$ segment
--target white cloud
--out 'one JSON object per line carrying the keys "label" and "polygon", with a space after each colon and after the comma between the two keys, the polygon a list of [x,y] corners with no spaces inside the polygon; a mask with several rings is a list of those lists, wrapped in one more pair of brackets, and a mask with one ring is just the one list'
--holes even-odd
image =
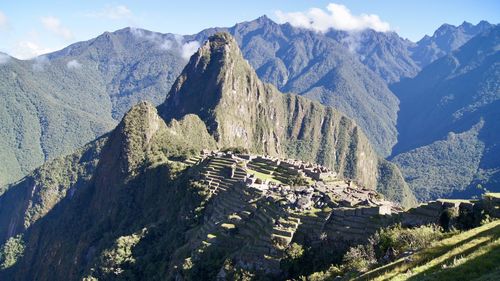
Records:
{"label": "white cloud", "polygon": [[4,64],[10,61],[10,56],[7,55],[3,53],[0,53],[0,65]]}
{"label": "white cloud", "polygon": [[91,17],[100,18],[104,18],[113,20],[128,19],[132,19],[134,15],[133,14],[132,12],[127,6],[123,5],[118,5],[116,6],[109,6],[100,11],[94,12],[87,14],[87,16]]}
{"label": "white cloud", "polygon": [[200,46],[200,43],[196,41],[192,41],[185,43],[182,45],[181,54],[183,58],[187,60],[197,51]]}
{"label": "white cloud", "polygon": [[74,59],[69,61],[68,61],[66,66],[67,66],[68,69],[73,70],[80,69],[82,66],[82,64],[77,61],[79,60]]}
{"label": "white cloud", "polygon": [[4,28],[7,27],[8,21],[7,17],[5,15],[1,10],[0,12],[0,28]]}
{"label": "white cloud", "polygon": [[47,16],[49,17],[43,17],[40,19],[43,25],[46,29],[59,36],[60,36],[66,40],[72,39],[73,38],[73,34],[72,33],[68,28],[63,26],[58,18],[51,16]]}
{"label": "white cloud", "polygon": [[160,49],[165,50],[170,50],[173,46],[173,42],[169,40],[164,40],[159,46]]}
{"label": "white cloud", "polygon": [[167,51],[168,50],[172,50],[179,53],[186,60],[190,58],[193,53],[195,53],[200,46],[200,42],[196,41],[185,42],[182,35],[175,34],[172,40],[163,38],[160,34],[136,28],[131,28],[131,31],[134,36],[147,40],[155,44],[159,49]]}
{"label": "white cloud", "polygon": [[170,50],[173,46],[173,42],[167,39],[163,39],[161,35],[157,33],[132,27],[131,30],[132,34],[136,37],[145,39],[157,45],[161,49],[166,50]]}
{"label": "white cloud", "polygon": [[294,26],[310,29],[320,32],[326,32],[331,28],[339,30],[350,31],[359,31],[369,28],[381,32],[385,32],[390,30],[390,26],[389,23],[382,21],[378,15],[372,14],[367,14],[353,15],[349,9],[345,6],[339,4],[331,3],[326,6],[326,11],[318,8],[312,8],[305,12],[293,12],[287,13],[280,11],[276,11],[276,15],[278,22],[282,23],[287,22]]}
{"label": "white cloud", "polygon": [[49,48],[45,48],[32,41],[19,41],[16,45],[12,54],[15,57],[21,59],[30,59],[43,54],[49,53],[56,50]]}
{"label": "white cloud", "polygon": [[34,57],[32,68],[35,71],[42,71],[46,68],[44,67],[51,64],[50,63],[49,59],[45,56],[42,55],[35,58]]}

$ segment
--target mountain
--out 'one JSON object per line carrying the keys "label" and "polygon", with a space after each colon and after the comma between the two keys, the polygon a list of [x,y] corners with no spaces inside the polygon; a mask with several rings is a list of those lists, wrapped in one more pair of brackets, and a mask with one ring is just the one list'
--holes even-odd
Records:
{"label": "mountain", "polygon": [[394,95],[388,88],[384,80],[362,63],[359,59],[359,55],[350,51],[347,45],[330,36],[305,29],[293,27],[289,24],[278,24],[264,16],[253,21],[237,24],[233,27],[209,29],[201,32],[189,40],[195,39],[201,41],[218,31],[227,31],[236,38],[244,56],[249,62],[263,81],[273,84],[282,92],[287,93],[291,92],[317,100],[323,104],[334,107],[356,121],[367,134],[369,139],[379,153],[385,156],[389,155],[392,147],[395,143],[397,133],[394,126],[397,118],[398,102]]}
{"label": "mountain", "polygon": [[494,26],[486,21],[480,21],[476,26],[468,22],[464,21],[461,25],[457,26],[448,24],[444,24],[437,29],[431,37],[427,35],[417,42],[415,47],[411,49],[413,59],[420,67],[424,67],[439,58],[444,56],[457,49],[463,45],[472,38]]}
{"label": "mountain", "polygon": [[[413,44],[392,32],[384,33],[367,30],[357,33],[349,33],[333,30],[325,34],[293,27],[288,24],[276,24],[265,16],[255,20],[237,24],[230,28],[217,28],[205,30],[195,35],[185,36],[159,33],[133,28],[127,28],[113,32],[107,32],[91,40],[74,44],[60,51],[28,61],[22,61],[3,55],[0,59],[0,93],[2,100],[0,111],[0,158],[4,164],[0,169],[0,187],[15,181],[46,161],[69,153],[113,128],[131,106],[141,100],[147,100],[159,105],[197,46],[218,30],[228,31],[235,37],[245,57],[256,70],[259,77],[266,82],[274,84],[282,92],[290,92],[309,97],[336,108],[354,120],[364,131],[377,152],[384,156],[389,156],[397,140],[396,124],[399,101],[386,85],[405,77],[413,77],[420,67],[414,61]],[[462,24],[461,38],[473,35]],[[485,29],[490,25],[482,21],[475,29]],[[452,46],[457,46],[465,40],[455,40]],[[445,54],[450,48],[441,47]],[[441,37],[436,34],[433,40]]]}
{"label": "mountain", "polygon": [[[261,83],[255,72],[242,56],[236,42],[228,34],[215,34],[192,58],[172,87],[164,104],[159,107],[159,112],[165,120],[179,119],[188,114],[196,114],[203,120],[209,132],[221,147],[243,147],[257,153],[295,158],[322,164],[334,169],[345,178],[356,179],[360,184],[372,188],[383,188],[389,185],[404,189],[404,183],[398,179],[400,173],[373,150],[367,138],[359,127],[351,120],[338,111],[295,95],[283,95],[273,86]],[[392,194],[390,199],[404,200],[408,191]],[[388,175],[391,182],[386,181]]]}
{"label": "mountain", "polygon": [[337,30],[330,30],[326,35],[334,39],[348,49],[352,53],[356,55],[363,64],[376,73],[388,84],[397,82],[402,78],[409,77],[413,77],[420,71],[420,67],[413,61],[411,49],[414,47],[415,43],[404,39],[394,32],[378,32],[371,29],[367,29],[359,32],[348,32]]}
{"label": "mountain", "polygon": [[[372,71],[359,60],[359,55],[350,51],[344,40],[306,30],[295,28],[288,24],[278,25],[265,16],[253,21],[237,24],[231,28],[209,29],[192,36],[185,36],[158,33],[140,29],[127,28],[113,32],[107,32],[91,40],[74,44],[62,50],[28,61],[12,59],[0,64],[1,77],[0,90],[3,100],[1,118],[3,133],[0,137],[0,153],[2,161],[8,164],[0,170],[0,186],[15,181],[47,160],[66,154],[110,130],[131,106],[141,100],[149,100],[156,105],[160,104],[195,48],[217,30],[227,30],[237,39],[245,57],[257,71],[260,78],[275,85],[283,92],[292,92],[319,100],[324,104],[333,106],[355,120],[365,132],[377,151],[385,156],[389,155],[397,135],[395,127],[398,107],[398,101],[376,72],[379,66],[374,66]],[[375,44],[362,53],[368,60],[380,62],[387,56],[379,55]],[[384,50],[392,47],[397,40],[396,35],[387,36],[375,32],[375,36],[390,37],[379,49]],[[411,65],[402,63],[401,69],[411,69]],[[391,49],[383,54],[392,53]]]}
{"label": "mountain", "polygon": [[[377,155],[362,132],[354,122],[335,110],[298,96],[281,94],[275,87],[260,81],[252,68],[244,59],[234,39],[227,33],[213,35],[192,57],[158,110],[151,103],[142,102],[132,108],[113,131],[90,143],[70,155],[50,161],[10,188],[0,198],[0,240],[5,243],[0,249],[0,277],[4,280],[95,280],[181,278],[196,280],[202,277],[212,279],[233,259],[235,266],[269,275],[275,274],[292,234],[316,237],[318,219],[327,221],[334,209],[356,206],[378,211],[390,212],[392,203],[381,200],[381,195],[374,191],[375,187],[389,197],[411,204],[412,198],[397,168]],[[252,156],[255,152],[284,157],[293,155],[305,162],[269,156]],[[228,148],[239,153],[199,153],[202,151]],[[312,137],[317,141],[306,152],[302,145]],[[256,177],[261,181],[253,189],[247,180]],[[321,161],[337,172],[310,162],[315,160]],[[314,169],[322,170],[318,180],[311,177]],[[269,181],[275,182],[264,188],[257,188]],[[353,175],[349,182],[341,178]]]}
{"label": "mountain", "polygon": [[394,149],[393,161],[400,165],[406,178],[419,198],[424,200],[451,194],[458,196],[471,196],[484,192],[483,188],[500,191],[498,170],[500,163],[497,156],[500,139],[498,123],[500,113],[499,109],[500,89],[498,81],[500,81],[500,27],[496,26],[475,37],[458,49],[432,63],[414,78],[395,84],[392,88],[401,100],[401,108],[398,119],[398,142]]}
{"label": "mountain", "polygon": [[8,62],[0,65],[0,92],[1,96],[0,103],[0,157],[2,164],[0,168],[0,186],[18,179],[47,160],[74,150],[76,146],[80,146],[113,128],[114,122],[110,115],[111,105],[109,101],[103,98],[106,94],[103,90],[100,77],[91,71],[71,71],[66,69],[66,62],[60,61],[50,62],[41,58],[29,61],[20,61],[11,57]]}
{"label": "mountain", "polygon": [[113,33],[106,33],[94,39],[74,44],[60,51],[26,61],[11,58],[0,64],[0,124],[0,158],[3,164],[0,168],[0,186],[18,179],[46,161],[68,153],[112,129],[130,107],[140,100],[148,100],[160,104],[166,93],[188,59],[182,58],[182,47],[185,43],[182,39],[170,34],[161,35],[145,31],[127,28]]}

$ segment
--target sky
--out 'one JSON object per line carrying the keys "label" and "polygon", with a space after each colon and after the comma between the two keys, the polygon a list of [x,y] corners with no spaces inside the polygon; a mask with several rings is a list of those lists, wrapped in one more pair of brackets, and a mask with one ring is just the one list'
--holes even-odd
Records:
{"label": "sky", "polygon": [[273,20],[279,22],[289,22],[294,25],[323,32],[331,28],[353,31],[371,28],[382,32],[395,31],[402,37],[417,41],[426,34],[431,35],[443,23],[459,25],[464,21],[476,24],[481,20],[486,20],[492,23],[500,23],[500,0],[415,0],[411,1],[391,0],[331,0],[327,1],[305,0],[243,0],[203,0],[162,1],[158,0],[125,0],[121,1],[91,0],[68,1],[56,0],[35,1],[19,0],[14,1],[0,0],[0,51],[21,59],[26,59],[63,48],[74,42],[91,39],[106,31],[114,31],[128,26],[137,27],[164,33],[193,34],[210,27],[228,27],[240,22],[252,20],[265,14]]}

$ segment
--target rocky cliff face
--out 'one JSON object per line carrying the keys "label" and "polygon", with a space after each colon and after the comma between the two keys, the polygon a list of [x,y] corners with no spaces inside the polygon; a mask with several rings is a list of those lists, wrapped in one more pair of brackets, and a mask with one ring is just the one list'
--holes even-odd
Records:
{"label": "rocky cliff face", "polygon": [[[187,114],[197,114],[203,121],[220,148],[238,146],[247,148],[256,153],[290,157],[323,164],[335,169],[344,177],[357,180],[361,184],[374,189],[389,176],[400,191],[393,199],[400,201],[412,200],[406,186],[393,165],[380,158],[372,148],[363,132],[354,122],[334,109],[296,95],[282,95],[274,86],[261,82],[248,62],[244,60],[235,40],[228,33],[220,33],[211,37],[192,58],[173,86],[164,104],[159,107],[160,114],[167,120],[180,118]],[[378,169],[382,164],[389,169]]]}

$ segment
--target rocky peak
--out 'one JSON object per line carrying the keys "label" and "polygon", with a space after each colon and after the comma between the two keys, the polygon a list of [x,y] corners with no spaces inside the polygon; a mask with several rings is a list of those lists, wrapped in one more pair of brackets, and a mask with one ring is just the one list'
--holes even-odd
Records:
{"label": "rocky peak", "polygon": [[120,179],[127,177],[133,177],[138,172],[137,169],[143,163],[146,158],[152,137],[165,124],[159,116],[155,107],[150,102],[141,102],[131,108],[125,115],[120,123],[117,127],[111,134],[108,143],[99,165],[99,174],[104,176],[99,178],[106,183],[110,180],[109,184],[116,182]]}
{"label": "rocky peak", "polygon": [[238,70],[238,75],[252,76],[252,80],[256,78],[248,63],[244,60],[236,40],[226,32],[213,34],[205,43],[191,58],[188,64],[176,81],[168,95],[164,104],[160,106],[159,110],[161,115],[168,121],[172,119],[179,119],[188,114],[193,113],[198,115],[209,124],[211,119],[213,119],[213,111],[220,102],[224,94],[229,94],[236,95],[235,91],[225,91],[227,84],[234,80],[236,67]]}

